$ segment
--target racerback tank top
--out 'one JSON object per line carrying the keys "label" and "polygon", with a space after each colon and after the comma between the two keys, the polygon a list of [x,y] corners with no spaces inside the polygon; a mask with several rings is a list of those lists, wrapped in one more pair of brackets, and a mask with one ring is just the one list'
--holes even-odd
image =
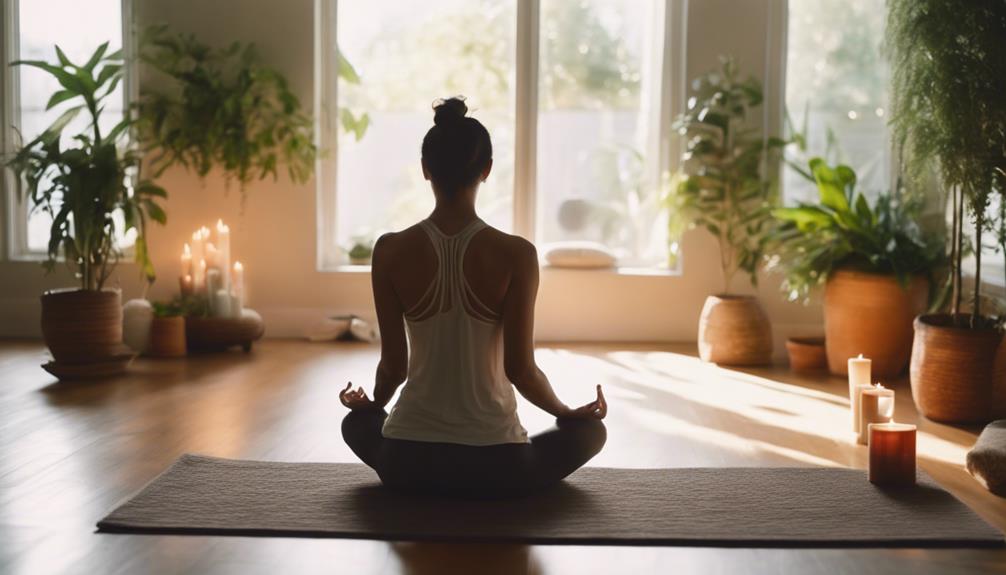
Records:
{"label": "racerback tank top", "polygon": [[455,235],[446,235],[427,218],[419,224],[426,233],[437,254],[438,272],[425,294],[405,315],[409,346],[408,378],[383,427],[383,435],[388,438],[420,441],[454,443],[478,446],[506,443],[527,443],[527,433],[519,421],[514,390],[503,370],[502,319],[479,300],[465,279],[463,267],[464,257],[471,238],[488,225],[478,218]]}

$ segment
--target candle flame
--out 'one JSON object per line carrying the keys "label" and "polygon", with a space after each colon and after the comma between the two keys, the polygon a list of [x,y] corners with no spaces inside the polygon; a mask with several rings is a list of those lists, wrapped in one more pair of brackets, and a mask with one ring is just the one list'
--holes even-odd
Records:
{"label": "candle flame", "polygon": [[188,283],[192,281],[192,277],[191,274],[185,274],[184,279],[185,282]]}
{"label": "candle flame", "polygon": [[192,233],[192,239],[195,243],[195,241],[199,241],[201,238],[201,232],[202,231],[198,230]]}
{"label": "candle flame", "polygon": [[201,236],[201,237],[205,239],[210,237],[210,230],[206,226],[202,226],[198,232]]}
{"label": "candle flame", "polygon": [[187,242],[186,244],[185,242],[183,250],[183,255],[191,257],[191,251],[190,246]]}
{"label": "candle flame", "polygon": [[222,219],[218,219],[218,221],[216,225],[218,232],[229,232],[229,227],[222,222]]}
{"label": "candle flame", "polygon": [[243,271],[243,265],[240,261],[236,261],[233,266],[234,271]]}
{"label": "candle flame", "polygon": [[201,259],[200,262],[200,268],[205,270],[205,269],[207,266],[206,260],[205,259]]}
{"label": "candle flame", "polygon": [[878,382],[875,385],[877,389],[885,389],[885,388],[882,384]]}

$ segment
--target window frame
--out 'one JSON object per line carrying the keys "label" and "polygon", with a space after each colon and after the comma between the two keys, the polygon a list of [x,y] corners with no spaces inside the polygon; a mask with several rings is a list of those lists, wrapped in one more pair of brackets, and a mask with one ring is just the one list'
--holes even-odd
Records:
{"label": "window frame", "polygon": [[[366,266],[349,265],[337,242],[338,174],[338,121],[337,32],[338,0],[315,0],[315,82],[314,99],[316,145],[325,152],[319,155],[316,167],[316,268],[323,272],[357,272],[367,270]],[[516,0],[515,72],[515,119],[512,232],[535,242],[538,229],[537,167],[539,54],[539,23],[541,0]],[[654,121],[647,136],[647,153],[655,153],[655,161],[649,163],[647,176],[651,185],[658,186],[664,173],[678,169],[682,140],[671,128],[672,119],[684,110],[686,99],[686,56],[687,0],[648,0],[654,12],[653,49],[656,54],[647,71],[654,79],[654,84],[644,98],[653,100],[650,106]],[[680,269],[638,268],[640,274],[678,273]],[[620,268],[621,273],[633,273],[634,268]]]}
{"label": "window frame", "polygon": [[[0,44],[0,93],[4,101],[0,107],[0,157],[6,158],[14,152],[16,140],[15,131],[20,129],[20,86],[17,68],[9,65],[19,58],[20,33],[19,26],[19,0],[4,0],[0,13],[0,31],[4,40]],[[11,171],[3,167],[0,177],[0,215],[7,231],[0,240],[0,252],[10,261],[44,261],[47,257],[45,250],[32,250],[28,245],[28,212],[24,207],[24,200],[18,196]],[[136,46],[132,0],[120,0],[122,47],[125,64],[123,81],[123,106],[126,114],[138,97]],[[133,252],[131,246],[122,251],[128,258]]]}

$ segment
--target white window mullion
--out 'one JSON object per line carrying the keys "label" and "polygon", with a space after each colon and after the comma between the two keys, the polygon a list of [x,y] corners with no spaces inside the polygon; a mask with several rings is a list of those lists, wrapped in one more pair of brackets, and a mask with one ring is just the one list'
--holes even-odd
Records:
{"label": "white window mullion", "polygon": [[538,97],[538,60],[540,0],[518,0],[517,12],[516,65],[516,103],[515,156],[513,203],[514,211],[513,228],[515,233],[534,242],[536,229],[536,156]]}
{"label": "white window mullion", "polygon": [[316,217],[317,233],[316,262],[318,270],[331,269],[341,264],[336,232],[336,218],[337,200],[336,195],[338,146],[338,83],[337,0],[315,0],[315,85],[314,90],[315,142],[320,152],[316,164]]}
{"label": "white window mullion", "polygon": [[[16,69],[9,64],[17,60],[19,51],[18,12],[18,0],[6,0],[2,7],[2,25],[3,39],[0,43],[0,94],[3,98],[3,104],[0,110],[0,151],[5,159],[14,150],[16,143],[15,134],[20,127],[19,94]],[[3,238],[7,259],[15,259],[27,252],[27,226],[26,217],[22,217],[23,207],[11,171],[4,168],[2,176],[4,199],[3,206],[7,232]]]}

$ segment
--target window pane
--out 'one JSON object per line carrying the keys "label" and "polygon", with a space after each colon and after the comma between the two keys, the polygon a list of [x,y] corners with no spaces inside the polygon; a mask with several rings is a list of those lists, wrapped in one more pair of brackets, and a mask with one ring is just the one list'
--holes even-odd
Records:
{"label": "window pane", "polygon": [[372,239],[384,231],[402,229],[425,217],[434,206],[433,194],[421,171],[420,152],[422,138],[433,123],[432,103],[436,98],[464,94],[471,114],[485,124],[493,139],[494,165],[490,176],[480,189],[477,206],[484,221],[508,231],[512,223],[516,6],[516,0],[427,0],[423,2],[357,1],[339,3],[337,37],[340,50],[359,75],[359,83],[340,76],[338,86],[340,115],[351,114],[356,120],[366,113],[370,122],[361,138],[342,129],[338,138],[336,235],[341,248],[348,249],[356,237]]}
{"label": "window pane", "polygon": [[[786,107],[795,129],[802,132],[805,125],[809,149],[803,154],[791,154],[791,159],[802,163],[814,156],[827,157],[829,161],[846,163],[856,170],[860,189],[871,195],[890,188],[890,154],[886,115],[888,71],[880,52],[884,32],[885,10],[884,0],[802,0],[789,3]],[[783,179],[788,200],[805,200],[817,198],[813,185],[788,168]]]}
{"label": "window pane", "polygon": [[656,39],[654,3],[647,0],[542,0],[540,17],[539,104],[537,154],[538,240],[544,242],[579,240],[602,242],[619,255],[621,265],[653,265],[667,261],[666,226],[661,220],[652,162],[656,162],[655,141],[659,79],[652,77],[653,63],[660,55],[660,44]]}
{"label": "window pane", "polygon": [[[82,65],[98,46],[106,41],[110,42],[109,52],[120,50],[122,42],[121,0],[22,0],[19,4],[19,59],[54,61],[56,57],[54,39],[58,39],[58,45],[72,62]],[[17,70],[20,89],[20,129],[25,142],[32,140],[54,121],[66,108],[76,105],[72,100],[45,112],[47,99],[61,87],[52,76],[34,68],[19,66]],[[48,243],[51,215],[36,210],[29,215],[27,246],[32,251],[45,251]],[[123,111],[122,85],[105,100],[106,106],[100,126],[106,132],[121,120]],[[64,134],[73,135],[87,128],[86,114],[81,114],[64,130]],[[74,145],[71,138],[64,136],[64,146]],[[132,241],[119,237],[119,245]],[[26,202],[24,209],[31,210]],[[119,217],[119,229],[123,225]]]}

